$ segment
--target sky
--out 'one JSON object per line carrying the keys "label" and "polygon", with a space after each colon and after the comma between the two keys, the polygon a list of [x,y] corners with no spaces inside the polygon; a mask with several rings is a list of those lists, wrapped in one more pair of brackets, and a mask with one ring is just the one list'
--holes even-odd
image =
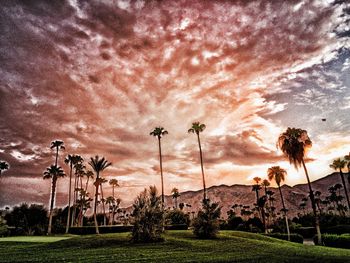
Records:
{"label": "sky", "polygon": [[[159,164],[157,139],[149,135],[155,126],[163,126],[169,133],[162,140],[165,193],[170,194],[172,188],[177,187],[179,191],[198,190],[202,187],[197,137],[186,132],[196,120],[207,125],[201,136],[206,182],[208,186],[224,184],[251,184],[254,176],[265,178],[268,167],[279,165],[288,171],[285,183],[292,185],[306,182],[304,174],[289,165],[276,146],[277,137],[290,126],[307,130],[313,145],[309,152],[307,164],[312,181],[333,172],[329,166],[333,159],[349,154],[350,128],[350,5],[344,1],[302,1],[298,0],[280,1],[220,1],[198,0],[131,1],[121,0],[97,1],[68,0],[64,1],[26,1],[2,0],[0,8],[0,159],[8,162],[11,168],[0,176],[0,206],[13,205],[23,202],[49,202],[50,181],[42,179],[43,171],[54,162],[54,152],[50,148],[50,142],[56,139],[64,140],[66,149],[59,154],[59,163],[68,174],[68,167],[62,162],[67,154],[79,154],[87,161],[94,155],[103,156],[114,164],[101,174],[107,179],[118,178],[120,186],[116,191],[122,200],[122,205],[130,205],[138,193],[150,185],[160,186]],[[57,205],[67,204],[68,178],[58,180]],[[112,189],[105,185],[106,196]]]}

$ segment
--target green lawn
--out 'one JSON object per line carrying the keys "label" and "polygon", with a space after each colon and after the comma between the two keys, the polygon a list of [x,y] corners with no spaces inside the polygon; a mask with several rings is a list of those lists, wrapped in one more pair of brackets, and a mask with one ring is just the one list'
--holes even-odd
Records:
{"label": "green lawn", "polygon": [[195,239],[190,231],[168,231],[165,236],[166,242],[155,244],[130,244],[128,233],[116,234],[108,234],[97,236],[80,236],[54,242],[50,241],[49,237],[41,237],[43,242],[0,242],[0,262],[124,262],[241,262],[314,262],[350,262],[350,250],[311,246],[305,246],[301,244],[291,243],[255,234],[232,231],[222,231],[217,240],[201,240]]}
{"label": "green lawn", "polygon": [[8,237],[0,238],[0,242],[22,242],[41,243],[48,243],[55,242],[72,238],[71,236],[16,236],[12,237]]}

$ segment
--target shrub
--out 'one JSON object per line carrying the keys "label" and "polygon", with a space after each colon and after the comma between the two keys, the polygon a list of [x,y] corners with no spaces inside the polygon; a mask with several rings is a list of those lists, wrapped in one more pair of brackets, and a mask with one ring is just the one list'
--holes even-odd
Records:
{"label": "shrub", "polygon": [[175,209],[177,210],[171,210],[166,213],[166,220],[167,224],[174,225],[186,225],[188,226],[190,222],[189,215],[184,213],[183,211],[179,210]]}
{"label": "shrub", "polygon": [[132,233],[132,242],[156,242],[163,241],[161,235],[163,232],[163,227],[164,223],[162,207],[160,199],[157,195],[157,191],[155,186],[151,186],[148,192],[146,188],[142,193],[141,192],[134,202],[133,207],[134,209],[132,214],[134,218]]}
{"label": "shrub", "polygon": [[188,225],[186,224],[175,224],[171,225],[167,225],[165,226],[165,230],[186,230],[188,229]]}
{"label": "shrub", "polygon": [[296,233],[301,235],[305,238],[313,238],[316,233],[316,229],[313,227],[298,227],[300,228],[296,228],[295,231]]}
{"label": "shrub", "polygon": [[332,234],[336,234],[340,235],[343,234],[350,233],[350,225],[336,225],[338,226],[333,226],[322,229],[324,233]]}
{"label": "shrub", "polygon": [[210,200],[208,199],[204,199],[202,205],[203,205],[202,210],[199,211],[197,216],[193,221],[193,233],[194,233],[196,237],[205,239],[208,238],[215,238],[217,233],[219,229],[219,219],[221,211],[221,207],[219,207],[218,203],[216,203],[210,204]]}
{"label": "shrub", "polygon": [[[288,241],[288,235],[284,233],[272,233],[270,234],[264,234],[267,236],[279,239]],[[294,234],[290,234],[290,240],[291,242],[300,243],[302,244],[303,242],[303,237],[302,235],[293,233]]]}
{"label": "shrub", "polygon": [[[323,234],[322,237],[322,241],[325,246],[340,248],[345,248],[350,249],[350,234],[344,234],[340,235],[332,234]],[[313,238],[316,245],[318,245],[317,240],[317,236],[316,236]]]}
{"label": "shrub", "polygon": [[[99,231],[101,234],[106,233],[114,233],[131,232],[133,227],[134,226],[123,226],[120,225],[116,226],[99,226]],[[80,235],[84,235],[95,234],[96,232],[95,226],[85,226],[81,227],[70,227],[69,229],[69,233],[71,234]]]}
{"label": "shrub", "polygon": [[0,216],[0,237],[3,237],[8,235],[9,233],[8,227],[3,219]]}

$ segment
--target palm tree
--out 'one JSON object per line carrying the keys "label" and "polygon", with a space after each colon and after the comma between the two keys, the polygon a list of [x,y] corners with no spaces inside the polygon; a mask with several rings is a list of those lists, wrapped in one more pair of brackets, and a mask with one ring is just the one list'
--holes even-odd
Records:
{"label": "palm tree", "polygon": [[270,182],[266,179],[264,179],[261,184],[262,187],[263,185],[265,194],[267,197],[267,187],[271,186],[270,185]]}
{"label": "palm tree", "polygon": [[116,179],[111,179],[109,182],[109,183],[112,187],[112,195],[114,199],[115,197],[115,187],[119,187],[118,180]]}
{"label": "palm tree", "polygon": [[84,173],[85,166],[83,164],[83,158],[79,155],[74,155],[74,158],[73,163],[75,172],[74,175],[74,184],[73,207],[73,211],[72,215],[71,226],[75,226],[74,225],[76,221],[76,215],[77,203],[79,191],[79,180],[80,176]]}
{"label": "palm tree", "polygon": [[192,122],[192,126],[188,131],[188,133],[195,133],[197,136],[198,143],[199,147],[200,157],[201,167],[203,186],[203,199],[205,202],[206,198],[206,188],[204,170],[203,165],[202,148],[201,150],[200,135],[199,137],[200,132],[203,132],[206,127],[206,125],[199,122],[194,122],[193,124]]}
{"label": "palm tree", "polygon": [[63,149],[63,150],[65,149],[64,144],[64,142],[60,140],[54,140],[56,141],[52,141],[51,144],[50,148],[52,148],[50,149],[56,148],[55,166],[57,167],[58,157],[58,153],[59,149]]}
{"label": "palm tree", "polygon": [[315,225],[317,233],[318,244],[322,244],[321,233],[320,229],[319,216],[317,212],[314,195],[308,173],[304,160],[305,154],[306,154],[306,150],[312,146],[312,143],[308,135],[306,130],[295,128],[288,128],[285,132],[280,135],[277,142],[277,145],[288,159],[291,164],[297,169],[302,166],[304,170],[307,180],[309,189],[309,193],[313,211],[315,219]]}
{"label": "palm tree", "polygon": [[0,176],[3,170],[4,171],[9,169],[9,164],[5,161],[0,161]]}
{"label": "palm tree", "polygon": [[180,194],[177,188],[173,188],[171,192],[172,192],[172,198],[174,199],[175,203],[175,208],[176,210],[178,206],[177,203],[177,199],[180,195]]}
{"label": "palm tree", "polygon": [[290,240],[290,232],[289,227],[287,214],[287,210],[285,206],[283,195],[281,190],[280,183],[284,181],[287,174],[286,170],[278,166],[274,166],[269,168],[268,169],[267,173],[269,181],[275,180],[276,183],[278,187],[280,193],[283,209],[284,214],[286,223],[287,232],[288,236],[288,240]]}
{"label": "palm tree", "polygon": [[70,155],[70,154],[66,156],[65,161],[64,159],[65,164],[69,165],[70,169],[69,178],[69,186],[68,193],[69,191],[68,198],[68,212],[67,219],[66,230],[66,234],[68,234],[69,230],[70,221],[71,207],[71,183],[72,175],[73,165],[75,162],[75,155]]}
{"label": "palm tree", "polygon": [[164,211],[164,188],[163,177],[162,160],[161,143],[161,139],[164,135],[168,134],[168,130],[167,132],[163,127],[157,127],[149,134],[152,136],[157,137],[158,141],[159,149],[160,170],[161,174],[161,180],[162,198],[161,196],[162,204],[162,208]]}
{"label": "palm tree", "polygon": [[85,174],[86,178],[87,178],[85,188],[85,192],[87,192],[89,180],[92,179],[93,179],[94,175],[93,177],[93,172],[91,170],[87,170]]}
{"label": "palm tree", "polygon": [[[348,182],[350,187],[350,151],[349,154],[344,156],[345,161],[347,162],[348,176]],[[350,211],[350,206],[349,209]]]}
{"label": "palm tree", "polygon": [[100,158],[98,157],[100,156],[95,156],[93,159],[91,156],[89,164],[92,167],[96,174],[96,180],[94,184],[95,186],[95,191],[94,210],[94,221],[96,230],[96,234],[99,234],[98,224],[96,214],[98,197],[99,187],[99,178],[100,180],[99,174],[108,167],[112,165],[112,163],[107,161],[104,157]]}
{"label": "palm tree", "polygon": [[104,219],[103,224],[106,225],[106,211],[105,209],[106,199],[104,199],[103,189],[102,185],[103,187],[103,183],[105,183],[109,181],[104,178],[100,177],[99,180],[100,178],[99,182],[101,191],[101,200],[103,209]]}
{"label": "palm tree", "polygon": [[339,159],[335,159],[331,165],[329,166],[335,170],[339,169],[341,179],[344,189],[345,194],[347,201],[348,207],[350,210],[350,204],[349,197],[346,184],[345,181],[342,169],[344,169],[346,165],[346,161],[342,159],[338,158]]}
{"label": "palm tree", "polygon": [[52,179],[51,194],[50,208],[49,217],[48,234],[51,234],[52,225],[52,221],[53,209],[55,200],[56,188],[57,180],[59,177],[63,177],[66,175],[65,174],[62,168],[55,165],[52,165],[46,169],[43,174],[43,179]]}
{"label": "palm tree", "polygon": [[254,177],[253,180],[256,184],[257,185],[253,185],[253,191],[257,192],[256,193],[256,198],[258,204],[259,196],[259,190],[261,189],[260,184],[261,178],[259,177]]}

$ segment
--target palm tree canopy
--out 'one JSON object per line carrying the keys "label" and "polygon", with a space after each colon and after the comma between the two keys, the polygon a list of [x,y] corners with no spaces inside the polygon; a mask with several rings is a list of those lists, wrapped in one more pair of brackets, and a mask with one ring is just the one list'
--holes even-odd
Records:
{"label": "palm tree canopy", "polygon": [[87,170],[85,173],[85,176],[88,178],[93,178],[94,176],[93,172],[91,170]]}
{"label": "palm tree canopy", "polygon": [[265,187],[266,187],[270,186],[270,182],[266,179],[263,180],[261,185]]}
{"label": "palm tree canopy", "polygon": [[290,163],[294,165],[297,170],[300,167],[306,153],[306,149],[312,147],[312,142],[308,136],[307,131],[297,128],[292,128],[288,127],[286,131],[280,135],[277,142],[277,146],[284,154],[288,158]]}
{"label": "palm tree canopy", "polygon": [[286,170],[278,166],[275,166],[268,168],[267,174],[270,181],[275,180],[278,186],[280,185],[280,183],[284,181],[287,174]]}
{"label": "palm tree canopy", "polygon": [[56,141],[52,141],[51,144],[50,148],[52,149],[55,148],[65,149],[64,144],[63,146],[64,142],[60,140],[54,140]]}
{"label": "palm tree canopy", "polygon": [[54,165],[52,165],[46,169],[43,174],[43,179],[49,179],[54,177],[58,178],[59,177],[64,177],[65,175],[64,171],[63,170],[61,167],[57,167]]}
{"label": "palm tree canopy", "polygon": [[154,136],[159,138],[159,139],[165,135],[168,134],[168,130],[167,132],[163,127],[156,127],[151,133],[150,131],[150,135]]}
{"label": "palm tree canopy", "polygon": [[119,187],[119,184],[117,179],[111,179],[109,182],[110,185],[115,187]]}
{"label": "palm tree canopy", "polygon": [[0,170],[8,170],[9,168],[9,164],[5,161],[0,161]]}
{"label": "palm tree canopy", "polygon": [[201,122],[195,122],[191,124],[193,125],[192,126],[188,131],[188,133],[193,133],[200,134],[198,133],[203,132],[206,127],[206,125],[204,124],[199,123]]}
{"label": "palm tree canopy", "polygon": [[259,184],[261,180],[261,178],[259,177],[254,177],[253,180],[256,184]]}
{"label": "palm tree canopy", "polygon": [[172,192],[172,196],[173,198],[177,198],[181,195],[180,194],[177,188],[173,188],[171,192]]}
{"label": "palm tree canopy", "polygon": [[93,169],[96,173],[98,173],[102,171],[108,167],[112,165],[112,163],[107,161],[104,157],[100,158],[97,154],[93,159],[91,156],[89,163],[88,163]]}
{"label": "palm tree canopy", "polygon": [[330,168],[333,168],[335,170],[346,168],[345,167],[347,163],[346,160],[338,158],[338,159],[333,160],[333,162],[334,163],[330,164]]}

